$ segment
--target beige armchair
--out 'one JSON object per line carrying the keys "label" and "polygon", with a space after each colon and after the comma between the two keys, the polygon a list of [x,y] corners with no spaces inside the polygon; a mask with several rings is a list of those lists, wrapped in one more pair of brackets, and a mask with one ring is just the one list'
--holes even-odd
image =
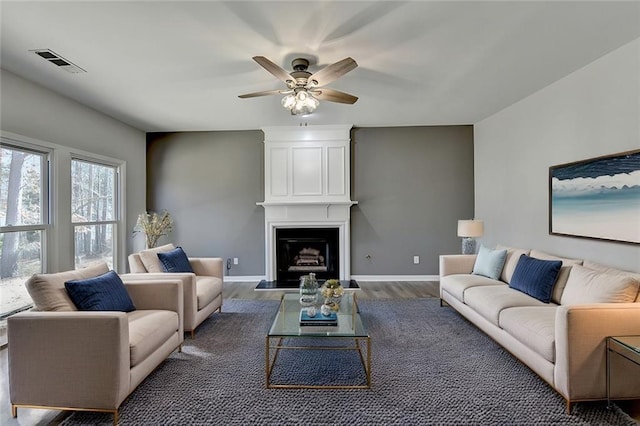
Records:
{"label": "beige armchair", "polygon": [[123,279],[127,291],[136,309],[131,312],[103,311],[78,311],[66,292],[65,281],[95,277],[108,271],[106,263],[77,271],[35,275],[27,281],[27,287],[34,301],[35,309],[8,317],[8,365],[11,408],[13,417],[17,417],[18,408],[38,408],[106,412],[114,414],[114,424],[118,424],[118,409],[127,396],[161,363],[176,349],[180,349],[184,338],[182,315],[183,303],[182,280],[165,277],[152,281],[136,281],[132,279]]}
{"label": "beige armchair", "polygon": [[128,260],[131,274],[126,274],[125,277],[135,277],[135,279],[145,279],[152,280],[168,276],[181,279],[183,283],[184,297],[184,331],[191,333],[191,337],[195,337],[195,329],[214,312],[222,310],[223,296],[223,287],[224,271],[222,258],[189,258],[189,262],[194,273],[165,273],[156,253],[169,251],[175,248],[171,243],[157,248],[145,250],[128,256]]}

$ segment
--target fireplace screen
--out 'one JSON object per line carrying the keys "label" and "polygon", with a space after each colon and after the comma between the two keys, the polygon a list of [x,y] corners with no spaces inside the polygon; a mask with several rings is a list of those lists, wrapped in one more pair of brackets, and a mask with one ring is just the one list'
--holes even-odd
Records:
{"label": "fireplace screen", "polygon": [[338,278],[339,274],[338,265],[338,228],[282,228],[276,230],[276,248],[277,280],[299,280],[300,276],[313,272],[320,279]]}

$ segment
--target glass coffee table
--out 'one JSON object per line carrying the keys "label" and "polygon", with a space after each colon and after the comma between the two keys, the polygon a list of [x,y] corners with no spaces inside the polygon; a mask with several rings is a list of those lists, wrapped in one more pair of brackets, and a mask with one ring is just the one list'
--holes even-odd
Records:
{"label": "glass coffee table", "polygon": [[611,336],[607,338],[606,343],[607,350],[606,353],[606,380],[607,408],[612,408],[611,395],[611,356],[614,354],[625,358],[635,365],[636,370],[640,371],[640,336],[636,335],[634,336]]}
{"label": "glass coffee table", "polygon": [[[299,304],[299,293],[285,293],[282,297],[281,302],[265,341],[266,388],[303,388],[326,389],[371,389],[371,340],[362,322],[357,305],[356,294],[352,292],[345,292],[337,316],[337,326],[300,326],[300,313],[303,307]],[[312,351],[354,351],[358,353],[365,377],[363,384],[332,384],[276,383],[272,380],[272,374],[277,362],[280,352],[285,350]],[[304,368],[304,363],[292,362],[290,358],[287,366],[281,364],[278,368],[287,368],[291,369]],[[318,306],[316,315],[322,315]],[[334,368],[340,368],[339,364]]]}

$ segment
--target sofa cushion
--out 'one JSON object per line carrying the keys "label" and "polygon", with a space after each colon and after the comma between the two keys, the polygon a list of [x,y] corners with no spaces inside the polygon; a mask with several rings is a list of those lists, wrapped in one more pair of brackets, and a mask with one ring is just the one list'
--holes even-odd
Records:
{"label": "sofa cushion", "polygon": [[176,247],[175,249],[165,252],[158,252],[157,255],[162,265],[164,272],[173,273],[193,273],[193,270],[189,262],[187,255],[181,247]]}
{"label": "sofa cushion", "polygon": [[507,253],[504,266],[501,273],[500,280],[501,280],[509,284],[513,274],[521,254],[529,255],[530,250],[521,249],[499,245],[497,245],[496,249],[505,249]]}
{"label": "sofa cushion", "polygon": [[545,306],[525,307],[516,307],[503,310],[500,315],[499,322],[500,327],[522,343],[543,357],[550,362],[555,363],[555,321],[558,305]]}
{"label": "sofa cushion", "polygon": [[561,298],[568,279],[571,268],[574,265],[582,265],[584,260],[578,259],[560,257],[537,250],[532,250],[529,256],[544,260],[558,260],[562,261],[562,266],[559,273],[553,290],[552,299],[554,303],[560,304]]}
{"label": "sofa cushion", "polygon": [[473,274],[487,277],[495,280],[499,279],[501,273],[505,262],[507,252],[504,250],[492,250],[483,246],[481,246],[477,255],[473,269]]}
{"label": "sofa cushion", "polygon": [[128,314],[129,341],[130,357],[130,367],[133,367],[143,361],[159,347],[163,344],[175,333],[179,330],[179,320],[178,315],[175,311],[159,310],[136,310]]}
{"label": "sofa cushion", "polygon": [[110,271],[105,274],[90,278],[78,280],[72,280],[65,282],[65,287],[71,299],[77,308],[82,311],[113,311],[130,312],[136,309],[121,279],[114,271]]}
{"label": "sofa cushion", "polygon": [[513,275],[509,285],[510,287],[523,292],[545,303],[549,303],[551,300],[553,288],[562,264],[560,260],[544,260],[538,259],[522,254]]}
{"label": "sofa cushion", "polygon": [[515,290],[504,284],[469,288],[464,292],[464,303],[473,309],[479,314],[489,321],[499,327],[499,314],[505,309],[523,306],[547,306],[538,300],[523,293]]}
{"label": "sofa cushion", "polygon": [[28,292],[33,301],[35,306],[35,310],[42,311],[77,311],[77,309],[67,292],[65,285],[65,281],[94,277],[108,272],[109,268],[106,263],[102,262],[90,265],[83,269],[50,274],[36,274],[30,277],[25,284]]}
{"label": "sofa cushion", "polygon": [[167,244],[162,246],[150,249],[143,250],[139,252],[140,259],[145,267],[149,273],[159,273],[164,272],[162,265],[157,255],[160,252],[167,252],[175,248],[173,244]]}
{"label": "sofa cushion", "polygon": [[[640,273],[632,272],[618,269],[605,265],[587,260],[582,263],[584,267],[603,273],[616,275],[630,277],[639,282],[640,283]],[[639,286],[639,292],[635,300],[636,302],[640,302],[640,285]]]}
{"label": "sofa cushion", "polygon": [[631,276],[603,273],[577,265],[572,267],[568,280],[561,299],[562,305],[569,305],[599,303],[625,303],[634,302],[637,296],[640,283]]}
{"label": "sofa cushion", "polygon": [[222,281],[220,278],[208,276],[196,276],[196,287],[197,309],[200,310],[208,305],[218,296],[222,293]]}
{"label": "sofa cushion", "polygon": [[455,274],[441,277],[440,281],[440,285],[442,289],[460,301],[464,303],[464,293],[469,288],[480,286],[489,286],[502,285],[507,287],[507,285],[497,280],[495,280],[481,276],[466,274]]}

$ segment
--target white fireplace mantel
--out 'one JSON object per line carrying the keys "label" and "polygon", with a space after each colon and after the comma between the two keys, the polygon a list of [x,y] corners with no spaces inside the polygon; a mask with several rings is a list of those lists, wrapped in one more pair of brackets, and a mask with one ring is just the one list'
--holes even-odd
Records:
{"label": "white fireplace mantel", "polygon": [[263,128],[265,135],[265,201],[256,203],[265,208],[265,267],[267,280],[274,280],[276,276],[276,264],[275,231],[279,228],[339,228],[339,258],[340,280],[350,279],[350,207],[358,203],[350,199],[350,126],[338,126],[271,127]]}

